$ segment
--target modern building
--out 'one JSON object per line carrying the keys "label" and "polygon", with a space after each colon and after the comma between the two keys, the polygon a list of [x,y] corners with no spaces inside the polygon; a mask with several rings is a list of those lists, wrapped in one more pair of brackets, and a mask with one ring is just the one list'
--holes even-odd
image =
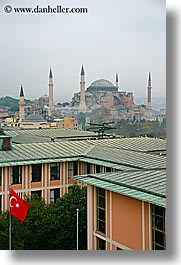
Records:
{"label": "modern building", "polygon": [[92,174],[70,177],[87,185],[87,216],[88,224],[87,228],[88,246],[88,250],[162,250],[166,249],[166,230],[165,226],[166,204],[166,170],[132,170],[124,172],[112,172],[96,174]]}
{"label": "modern building", "polygon": [[8,191],[10,186],[22,197],[26,194],[30,195],[35,193],[45,198],[46,203],[54,202],[68,191],[69,184],[76,183],[81,186],[87,186],[87,198],[88,250],[104,249],[108,250],[125,249],[140,250],[165,249],[166,236],[165,221],[166,197],[166,141],[154,138],[122,138],[95,140],[87,140],[57,141],[23,144],[12,144],[12,136],[5,136],[0,136],[0,210],[3,212],[8,209],[9,202],[8,197]]}

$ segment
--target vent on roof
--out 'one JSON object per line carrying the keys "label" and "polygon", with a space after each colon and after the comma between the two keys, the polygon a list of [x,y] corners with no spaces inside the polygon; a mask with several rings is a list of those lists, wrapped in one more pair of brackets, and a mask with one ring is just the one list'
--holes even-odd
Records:
{"label": "vent on roof", "polygon": [[0,135],[0,151],[3,150],[11,150],[12,148],[12,138],[13,137],[9,136]]}

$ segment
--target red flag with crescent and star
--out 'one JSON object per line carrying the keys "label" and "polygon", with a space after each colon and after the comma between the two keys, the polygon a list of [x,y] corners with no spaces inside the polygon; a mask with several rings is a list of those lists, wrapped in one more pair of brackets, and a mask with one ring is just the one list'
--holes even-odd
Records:
{"label": "red flag with crescent and star", "polygon": [[30,206],[28,203],[18,196],[18,195],[11,187],[10,192],[10,203],[9,201],[10,207],[10,211],[11,215],[12,215],[19,219],[19,220],[24,221],[28,212],[28,210]]}

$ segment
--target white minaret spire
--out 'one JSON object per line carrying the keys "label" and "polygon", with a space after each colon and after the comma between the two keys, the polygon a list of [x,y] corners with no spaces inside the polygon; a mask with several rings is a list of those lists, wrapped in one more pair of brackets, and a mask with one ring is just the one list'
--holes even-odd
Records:
{"label": "white minaret spire", "polygon": [[49,78],[49,114],[48,112],[49,116],[51,116],[54,104],[53,103],[53,77],[51,68],[50,67]]}
{"label": "white minaret spire", "polygon": [[86,112],[86,108],[85,95],[85,74],[83,65],[82,65],[80,77],[80,99],[79,112],[83,112],[84,113]]}
{"label": "white minaret spire", "polygon": [[117,72],[116,74],[116,87],[118,88],[119,87],[118,74]]}
{"label": "white minaret spire", "polygon": [[24,119],[24,105],[25,105],[24,101],[24,97],[23,86],[21,85],[20,93],[19,106],[19,120],[21,123]]}
{"label": "white minaret spire", "polygon": [[151,75],[149,71],[148,81],[147,94],[148,92],[147,97],[147,107],[148,109],[152,109],[151,98],[151,89],[152,91],[151,82]]}

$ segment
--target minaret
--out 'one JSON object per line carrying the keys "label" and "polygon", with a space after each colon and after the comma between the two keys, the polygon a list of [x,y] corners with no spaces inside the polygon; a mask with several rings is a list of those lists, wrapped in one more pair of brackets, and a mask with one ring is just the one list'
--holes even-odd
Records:
{"label": "minaret", "polygon": [[83,65],[82,66],[80,77],[80,101],[79,108],[79,112],[81,112],[85,113],[86,111],[85,95],[85,75]]}
{"label": "minaret", "polygon": [[53,103],[53,77],[51,68],[50,67],[49,78],[49,110],[48,115],[51,116],[54,104]]}
{"label": "minaret", "polygon": [[118,88],[119,87],[118,80],[118,74],[116,72],[116,87]]}
{"label": "minaret", "polygon": [[146,88],[148,88],[148,92],[146,93],[148,93],[147,102],[147,107],[148,109],[152,109],[151,102],[151,88],[152,90],[151,83],[151,76],[149,71],[148,83],[148,87]]}
{"label": "minaret", "polygon": [[19,107],[19,120],[21,123],[24,119],[24,104],[25,106],[24,99],[24,94],[22,84],[21,87],[20,92]]}

